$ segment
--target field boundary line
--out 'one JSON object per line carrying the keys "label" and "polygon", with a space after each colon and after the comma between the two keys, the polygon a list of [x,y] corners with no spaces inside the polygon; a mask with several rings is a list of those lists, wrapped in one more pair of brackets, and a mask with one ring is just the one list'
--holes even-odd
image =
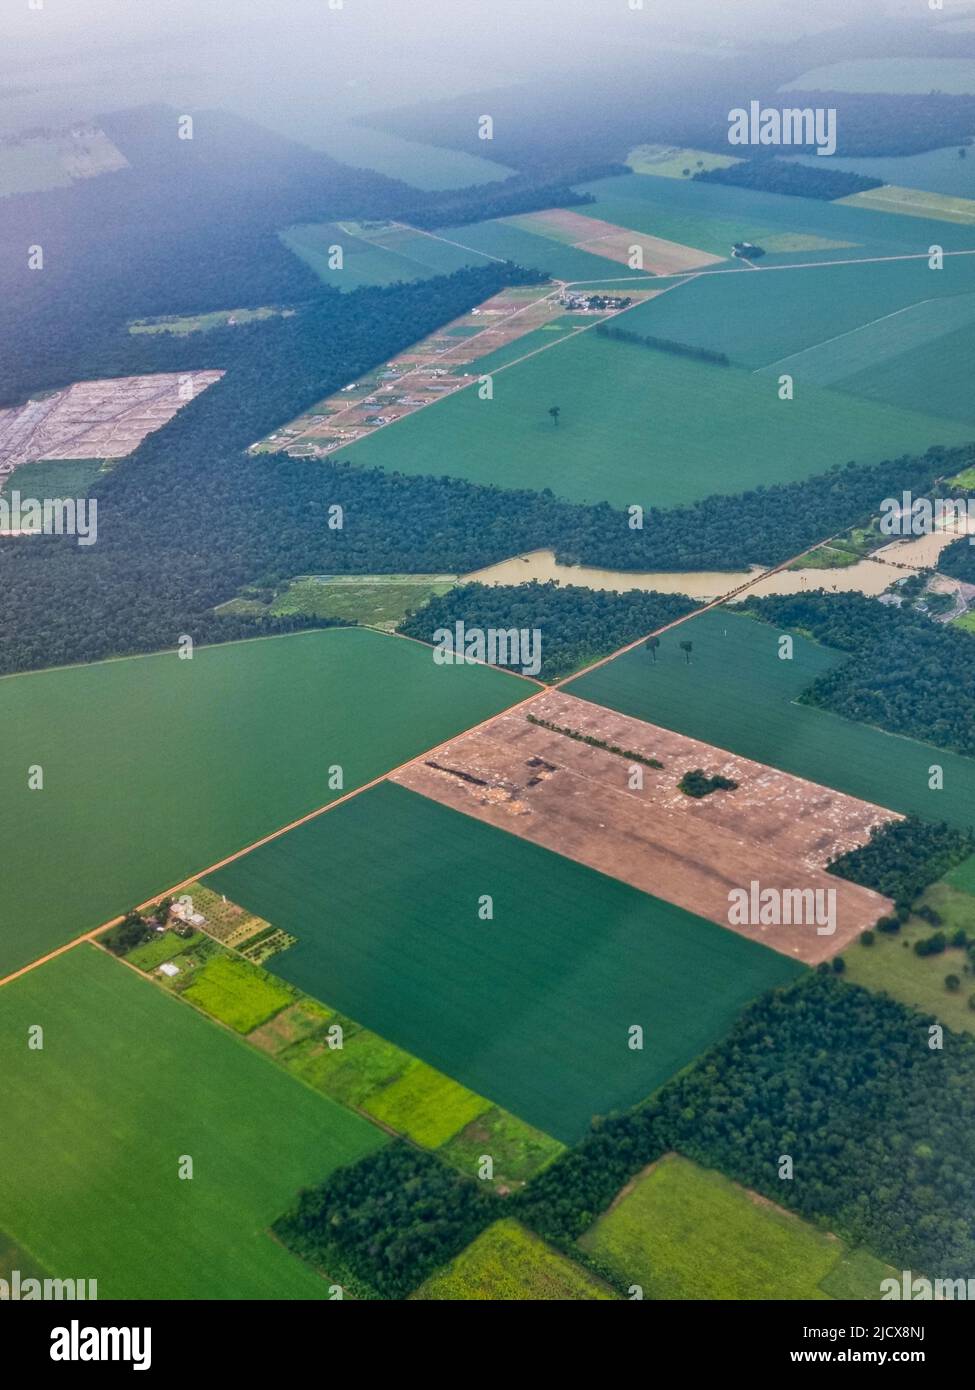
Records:
{"label": "field boundary line", "polygon": [[[753,370],[752,375],[771,370],[808,352],[814,352],[821,348],[856,334],[891,318],[927,304],[940,302],[941,297],[931,297],[905,306],[818,343],[813,344],[763,366]],[[943,296],[948,299],[956,296]]]}

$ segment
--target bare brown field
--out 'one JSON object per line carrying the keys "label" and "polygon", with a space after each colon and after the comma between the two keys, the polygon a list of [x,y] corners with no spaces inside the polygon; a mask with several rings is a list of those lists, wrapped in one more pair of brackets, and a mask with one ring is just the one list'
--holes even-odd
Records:
{"label": "bare brown field", "polygon": [[669,275],[720,262],[725,258],[683,244],[652,236],[565,209],[551,209],[520,215],[514,221],[525,230],[545,235],[616,263],[628,264],[634,246],[640,246],[643,254],[643,269],[661,275]]}
{"label": "bare brown field", "polygon": [[223,376],[222,370],[178,374],[168,373],[79,382],[65,389],[17,407],[0,410],[0,477],[21,464],[40,459],[120,458],[132,452],[147,435],[167,423],[182,407]]}
{"label": "bare brown field", "polygon": [[[552,690],[532,700],[528,708],[512,710],[392,774],[391,780],[462,812],[523,837],[813,966],[837,954],[893,907],[885,897],[824,872],[829,860],[867,841],[871,827],[900,817],[885,809],[563,693]],[[836,928],[832,935],[818,935],[816,925],[730,925],[729,893],[755,882],[765,890],[835,890]],[[678,790],[685,772],[698,768],[736,780],[738,788],[695,799]],[[529,722],[527,714],[664,764],[659,770]],[[642,767],[643,789],[629,788],[631,767]]]}

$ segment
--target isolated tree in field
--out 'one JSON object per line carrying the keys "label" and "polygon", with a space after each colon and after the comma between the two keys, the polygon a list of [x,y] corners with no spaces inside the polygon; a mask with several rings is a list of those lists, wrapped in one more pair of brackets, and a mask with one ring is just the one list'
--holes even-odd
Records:
{"label": "isolated tree in field", "polygon": [[548,413],[553,420],[553,424],[558,425],[561,408],[557,406],[554,406],[549,409]]}
{"label": "isolated tree in field", "polygon": [[686,640],[680,642],[680,648],[684,651],[685,655],[686,664],[690,665],[690,661],[693,645],[692,641]]}
{"label": "isolated tree in field", "polygon": [[660,641],[659,637],[650,637],[645,644],[646,649],[650,652],[653,662],[656,663],[656,653],[657,649],[660,645]]}

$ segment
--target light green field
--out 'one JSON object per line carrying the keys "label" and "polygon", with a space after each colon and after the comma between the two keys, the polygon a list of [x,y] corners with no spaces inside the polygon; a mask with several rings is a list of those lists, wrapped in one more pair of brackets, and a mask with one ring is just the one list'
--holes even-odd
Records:
{"label": "light green field", "polygon": [[[796,701],[817,677],[848,658],[844,654],[795,635],[793,661],[778,659],[779,629],[734,612],[718,610],[698,615],[662,637],[655,664],[642,649],[624,655],[568,685],[571,693],[897,811],[962,826],[975,825],[975,761],[915,740],[894,735]],[[944,767],[944,790],[928,790],[929,770],[934,762]],[[678,642],[693,642],[690,665]]]}
{"label": "light green field", "polygon": [[0,495],[9,498],[14,490],[19,491],[22,499],[31,498],[41,499],[50,498],[82,497],[104,468],[103,461],[98,459],[80,460],[55,460],[35,460],[19,466],[5,479],[0,487]]}
{"label": "light green field", "polygon": [[453,575],[411,575],[337,576],[309,576],[296,579],[271,605],[270,612],[275,615],[298,614],[333,618],[392,629],[434,596],[447,593],[457,581]]}
{"label": "light green field", "polygon": [[294,994],[262,971],[229,955],[221,955],[206,963],[183,995],[204,1012],[224,1023],[243,1035],[258,1027],[294,1001]]}
{"label": "light green field", "polygon": [[617,1297],[610,1287],[513,1220],[504,1219],[489,1227],[443,1270],[426,1281],[410,1298],[417,1300],[489,1300],[498,1301],[581,1300],[609,1300]]}
{"label": "light green field", "polygon": [[[510,260],[526,268],[539,270],[547,275],[567,282],[614,277],[622,280],[642,276],[643,272],[630,272],[619,263],[516,225],[515,221],[506,219],[438,228],[438,234],[476,250],[493,259]],[[589,206],[571,209],[578,212],[594,212]]]}
{"label": "light green field", "polygon": [[[830,157],[829,168],[860,174],[900,188],[908,188],[970,199],[975,198],[975,147],[952,145],[918,154],[898,156]],[[822,157],[814,155],[788,156],[812,167],[822,166]],[[959,148],[965,148],[965,155],[959,155]]]}
{"label": "light green field", "polygon": [[[943,419],[952,419],[967,424],[970,436],[975,438],[975,395],[970,388],[975,367],[975,334],[972,322],[968,323],[931,340],[904,347],[896,356],[889,356],[878,346],[878,361],[837,382],[837,388],[862,398],[920,408]],[[956,300],[938,300],[931,307],[935,320],[939,311],[944,312],[946,323],[950,321]],[[893,319],[877,326],[876,338],[881,339],[885,330],[892,330],[891,342],[899,337],[899,320]],[[920,323],[911,326],[920,329]]]}
{"label": "light green field", "polygon": [[[708,1300],[828,1300],[822,1284],[843,1261],[847,1250],[842,1242],[715,1173],[674,1154],[665,1156],[624,1191],[624,1196],[579,1239],[581,1248],[614,1271],[624,1284],[642,1286],[645,1298]],[[857,1272],[868,1281],[863,1285],[849,1265],[844,1272],[850,1297],[880,1297],[880,1280],[891,1271],[870,1256]]]}
{"label": "light green field", "polygon": [[87,177],[125,166],[125,159],[102,131],[74,139],[68,130],[24,139],[15,144],[0,143],[0,196],[37,192],[71,185],[84,167]]}
{"label": "light green field", "polygon": [[953,620],[951,625],[959,628],[964,631],[975,633],[975,612],[970,611]]}
{"label": "light green field", "polygon": [[[475,250],[467,250],[409,228],[382,224],[347,223],[300,224],[280,233],[282,241],[312,269],[323,282],[341,290],[351,290],[363,286],[415,281],[449,273],[471,265],[486,264],[489,259]],[[333,245],[342,247],[343,261],[341,269],[329,267],[330,249]]]}
{"label": "light green field", "polygon": [[432,191],[467,187],[504,180],[514,174],[516,170],[497,162],[456,150],[403,139],[386,131],[350,124],[337,126],[332,118],[325,122],[314,122],[294,136],[313,148],[323,150],[342,163],[373,170],[421,189]]}
{"label": "light green field", "polygon": [[[519,700],[533,689],[528,683],[480,665],[436,666],[422,645],[358,628],[344,628],[203,648],[184,661],[173,652],[0,679],[0,723],[6,732],[0,754],[0,839],[9,863],[31,864],[31,872],[15,875],[6,888],[0,942],[0,976],[179,882],[267,834]],[[28,766],[43,768],[44,790],[28,789]],[[329,786],[329,767],[343,768],[343,786]]]}
{"label": "light green field", "polygon": [[[635,1104],[726,1031],[746,1000],[803,972],[796,962],[574,862],[387,782],[209,876],[208,885],[297,937],[299,943],[270,962],[272,972],[381,1034],[399,1047],[564,1143],[574,1142],[586,1131],[592,1116]],[[642,1019],[656,1042],[641,1053],[627,1046],[627,1028]],[[478,920],[478,902],[485,893],[493,899],[493,920]],[[578,1045],[584,1020],[585,1048]]]}
{"label": "light green field", "polygon": [[130,334],[171,334],[184,337],[193,332],[203,332],[227,326],[228,320],[232,317],[240,324],[262,320],[281,314],[286,317],[293,315],[294,310],[281,310],[270,307],[262,307],[255,309],[234,309],[189,316],[171,316],[135,321],[130,324],[128,330]]}
{"label": "light green field", "polygon": [[[462,390],[352,445],[343,455],[353,463],[413,474],[451,474],[479,483],[515,488],[551,489],[559,498],[584,503],[607,501],[622,508],[634,503],[664,507],[688,503],[715,493],[734,493],[763,484],[807,478],[849,458],[865,463],[907,452],[922,452],[934,443],[963,443],[972,433],[963,423],[860,401],[848,394],[805,388],[791,403],[779,400],[776,380],[595,336],[591,331],[557,342],[553,348],[495,374],[493,400],[481,400],[478,390]],[[547,409],[554,404],[562,406],[558,426],[554,428]],[[643,331],[654,331],[650,317],[642,319]],[[662,298],[679,299],[686,286]],[[635,312],[625,323],[638,330]]]}
{"label": "light green field", "polygon": [[[851,945],[845,952],[846,970],[844,978],[871,989],[883,992],[917,1010],[934,1016],[939,1022],[957,1032],[975,1033],[975,1008],[970,1007],[969,998],[975,998],[975,976],[965,970],[969,960],[964,949],[949,947],[941,954],[918,958],[913,949],[915,941],[930,936],[935,928],[915,917],[894,934],[875,933],[873,946]],[[922,901],[935,908],[943,917],[942,929],[949,938],[960,926],[965,928],[970,940],[975,940],[975,897],[947,884],[935,884],[924,895]],[[962,981],[957,991],[948,991],[944,979],[953,973]]]}
{"label": "light green field", "polygon": [[694,149],[647,144],[638,146],[631,150],[624,162],[637,174],[673,178],[691,177],[697,172],[720,168],[725,168],[742,161],[732,157]]}
{"label": "light green field", "polygon": [[[329,1286],[265,1233],[299,1191],[376,1148],[384,1139],[375,1127],[294,1081],[273,1063],[99,950],[82,945],[0,990],[0,1065],[4,1078],[4,1123],[0,1131],[0,1227],[28,1248],[52,1276],[97,1278],[99,1299],[201,1299],[324,1298]],[[36,1023],[44,1027],[44,1050],[27,1050],[27,1029]],[[193,1159],[192,1179],[177,1177],[182,1155]]]}
{"label": "light green field", "polygon": [[[798,269],[755,273],[703,275],[628,311],[622,324],[636,332],[652,334],[725,353],[734,361],[755,369],[781,364],[784,371],[803,364],[796,354],[808,354],[821,347],[825,357],[843,349],[845,371],[870,368],[886,332],[902,332],[901,318],[928,329],[928,319],[915,317],[930,301],[949,312],[955,296],[968,302],[975,293],[975,256],[947,257],[942,272],[929,270],[927,259],[856,264],[813,265]],[[848,354],[862,345],[859,361]],[[910,346],[910,339],[900,342],[900,351]]]}
{"label": "light green field", "polygon": [[920,58],[892,57],[877,59],[856,59],[813,69],[779,88],[780,92],[799,91],[924,94],[936,91],[947,94],[975,94],[975,59]]}
{"label": "light green field", "polygon": [[402,1074],[388,1086],[370,1096],[364,1103],[365,1110],[376,1119],[428,1148],[437,1148],[489,1109],[490,1102],[463,1087],[421,1061],[413,1059]]}
{"label": "light green field", "polygon": [[837,201],[853,206],[904,215],[928,218],[967,225],[975,225],[975,200],[911,188],[888,185],[848,196]]}
{"label": "light green field", "polygon": [[958,888],[967,893],[975,895],[975,854],[955,868],[947,875],[945,881],[949,886]]}

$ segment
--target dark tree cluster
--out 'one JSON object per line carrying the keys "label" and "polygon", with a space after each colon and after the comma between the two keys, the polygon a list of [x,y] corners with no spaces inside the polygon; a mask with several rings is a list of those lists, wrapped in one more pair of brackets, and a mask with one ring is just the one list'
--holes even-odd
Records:
{"label": "dark tree cluster", "polygon": [[[811,973],[792,986],[765,995],[742,1015],[728,1037],[667,1086],[645,1107],[601,1123],[591,1136],[536,1177],[515,1200],[521,1219],[557,1242],[575,1239],[642,1167],[674,1148],[855,1244],[864,1245],[895,1266],[945,1277],[967,1277],[975,1265],[975,1038],[946,1032],[943,1050],[928,1048],[930,1020],[887,997],[845,984],[830,971]],[[779,1161],[785,1153],[793,1159],[793,1179],[779,1179]]]}
{"label": "dark tree cluster", "polygon": [[686,771],[678,784],[680,791],[696,799],[700,799],[721,790],[736,790],[739,784],[734,780],[719,774],[708,775],[704,769],[699,768]]}
{"label": "dark tree cluster", "polygon": [[450,628],[461,619],[467,627],[539,629],[541,650],[541,679],[548,681],[558,679],[663,625],[694,610],[697,605],[683,596],[633,590],[622,593],[595,590],[580,586],[534,582],[513,586],[463,585],[435,597],[401,624],[399,631],[429,642],[438,628]]}
{"label": "dark tree cluster", "polygon": [[906,735],[967,756],[975,756],[975,641],[970,633],[934,622],[912,608],[884,605],[857,593],[829,594],[819,592],[749,601],[746,606],[767,622],[809,634],[826,645],[851,653],[851,659],[822,674],[802,695],[802,702],[826,708],[849,719],[872,724],[889,732]]}
{"label": "dark tree cluster", "polygon": [[975,852],[975,831],[956,829],[944,823],[931,823],[909,816],[906,820],[888,822],[875,828],[866,844],[834,859],[828,866],[828,872],[870,888],[890,898],[900,907],[909,907],[925,889]]}
{"label": "dark tree cluster", "polygon": [[336,1171],[320,1186],[302,1193],[294,1209],[274,1223],[274,1232],[289,1249],[316,1266],[358,1298],[404,1299],[438,1268],[454,1257],[500,1214],[498,1202],[474,1182],[451,1169],[433,1155],[397,1141],[351,1165]]}
{"label": "dark tree cluster", "polygon": [[716,183],[786,195],[828,200],[834,200],[882,186],[883,180],[827,167],[824,159],[823,165],[810,166],[787,160],[766,158],[761,160],[744,160],[734,165],[696,172],[693,177],[698,181]]}
{"label": "dark tree cluster", "polygon": [[731,365],[727,354],[652,335],[647,335],[605,324],[598,324],[595,330],[597,336],[633,344],[677,355],[691,358],[714,365],[725,366]]}
{"label": "dark tree cluster", "polygon": [[963,537],[945,548],[940,555],[937,568],[943,573],[967,583],[975,584],[975,546],[969,538]]}

